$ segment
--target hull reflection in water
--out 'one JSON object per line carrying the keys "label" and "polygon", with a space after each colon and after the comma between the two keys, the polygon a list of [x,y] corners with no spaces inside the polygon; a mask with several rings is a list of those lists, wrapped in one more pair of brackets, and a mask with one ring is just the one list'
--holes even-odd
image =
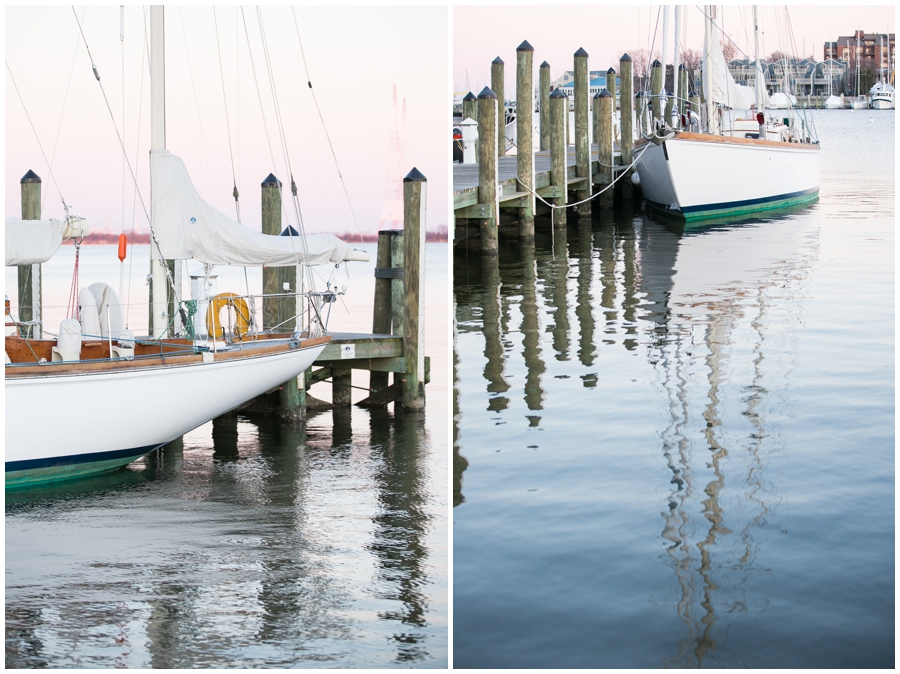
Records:
{"label": "hull reflection in water", "polygon": [[[789,537],[783,504],[821,498],[822,488],[796,482],[788,457],[809,468],[803,437],[816,431],[803,423],[816,405],[792,389],[800,363],[828,354],[801,349],[811,276],[818,265],[822,221],[815,207],[701,226],[677,223],[622,209],[551,231],[545,222],[532,246],[502,240],[498,264],[457,252],[454,275],[456,309],[454,434],[455,446],[454,667],[774,666],[773,656],[790,663],[882,662],[874,616],[863,625],[844,621],[847,588],[838,591],[842,608],[812,620],[808,584],[821,595],[826,572],[810,568],[799,539]],[[869,638],[875,646],[870,654],[850,654],[847,643]],[[825,515],[814,531],[830,530],[835,524]],[[821,633],[844,635],[822,644]]]}
{"label": "hull reflection in water", "polygon": [[437,550],[441,500],[435,494],[433,445],[428,439],[423,415],[354,410],[352,424],[349,411],[314,415],[307,433],[228,415],[185,436],[183,446],[169,445],[132,466],[113,474],[7,495],[7,667],[125,667],[154,668],[333,666],[353,667],[446,666],[444,562]]}

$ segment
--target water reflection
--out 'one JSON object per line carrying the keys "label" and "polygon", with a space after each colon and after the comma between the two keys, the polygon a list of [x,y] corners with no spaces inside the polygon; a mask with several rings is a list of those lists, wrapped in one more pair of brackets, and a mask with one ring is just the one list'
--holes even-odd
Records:
{"label": "water reflection", "polygon": [[[7,666],[153,667],[162,668],[288,666],[292,665],[401,666],[441,661],[441,638],[432,646],[434,631],[430,600],[435,572],[427,539],[432,524],[424,415],[354,410],[355,422],[343,413],[312,418],[308,432],[238,415],[222,417],[211,424],[211,436],[187,437],[184,448],[169,445],[123,471],[15,494],[7,498],[7,527],[35,529],[27,544],[17,532],[6,562],[26,545],[40,569],[15,569],[16,585],[6,587]],[[81,545],[58,547],[56,542],[69,540],[77,530]],[[360,414],[368,419],[368,428],[360,427]]]}
{"label": "water reflection", "polygon": [[[773,408],[765,364],[773,348],[766,343],[771,302],[789,305],[802,292],[803,280],[817,256],[816,231],[792,218],[796,211],[688,229],[621,206],[616,212],[597,212],[592,222],[580,220],[565,228],[538,227],[534,244],[501,245],[499,263],[479,260],[477,276],[470,263],[458,259],[454,286],[458,337],[454,342],[455,358],[460,359],[458,339],[483,331],[489,393],[502,381],[504,406],[489,408],[507,422],[525,416],[534,427],[564,389],[541,385],[550,377],[568,378],[573,366],[579,366],[583,388],[596,388],[604,374],[605,348],[623,349],[645,359],[663,414],[658,417],[660,450],[666,472],[660,505],[662,558],[671,570],[675,592],[671,607],[681,629],[677,649],[660,660],[663,666],[698,667],[725,661],[731,614],[764,610],[767,598],[747,591],[751,576],[769,573],[756,567],[759,529],[766,528],[779,500],[775,486],[766,483],[767,456],[774,446],[767,430],[767,411]],[[501,306],[520,313],[521,354],[501,346],[512,338],[496,320]],[[467,425],[458,400],[473,389],[458,381],[454,409],[454,438],[459,447],[465,442]],[[470,464],[460,456],[455,466],[455,507],[464,503],[463,474]],[[550,349],[558,362],[546,363],[541,356]],[[575,402],[572,415],[585,413]],[[777,222],[780,228],[760,226]]]}

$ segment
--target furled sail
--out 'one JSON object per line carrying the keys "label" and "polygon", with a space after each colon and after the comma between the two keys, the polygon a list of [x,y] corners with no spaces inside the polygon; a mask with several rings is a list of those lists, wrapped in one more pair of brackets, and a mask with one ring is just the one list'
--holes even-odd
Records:
{"label": "furled sail", "polygon": [[300,264],[319,265],[353,260],[368,261],[368,253],[351,249],[346,243],[333,235],[325,233],[309,235],[304,237],[267,235],[251,230],[218,211],[203,200],[193,185],[182,159],[163,149],[153,149],[151,153],[151,211],[152,227],[159,241],[162,255],[167,259],[194,259],[208,264],[248,266],[288,266]]}
{"label": "furled sail", "polygon": [[[712,100],[724,107],[739,110],[748,110],[756,105],[756,96],[753,88],[737,84],[730,72],[720,45],[715,40],[706,61],[711,73],[711,84]],[[761,87],[765,99],[765,86]],[[763,76],[758,70],[757,76]],[[760,107],[765,106],[765,100]]]}
{"label": "furled sail", "polygon": [[5,238],[6,266],[23,266],[45,262],[55,255],[64,238],[82,238],[90,232],[87,220],[72,217],[63,222],[54,219],[48,220],[24,220],[9,216],[6,220]]}

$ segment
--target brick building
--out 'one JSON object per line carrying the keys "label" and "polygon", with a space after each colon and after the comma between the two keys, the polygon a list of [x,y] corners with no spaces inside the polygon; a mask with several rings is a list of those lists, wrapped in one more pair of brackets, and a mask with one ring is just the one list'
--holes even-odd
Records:
{"label": "brick building", "polygon": [[879,80],[883,70],[885,79],[890,80],[896,60],[895,55],[895,34],[889,33],[869,33],[859,30],[850,36],[840,36],[836,41],[825,42],[823,56],[825,60],[832,59],[838,59],[848,63],[850,72],[856,72],[858,57],[860,71],[869,70]]}

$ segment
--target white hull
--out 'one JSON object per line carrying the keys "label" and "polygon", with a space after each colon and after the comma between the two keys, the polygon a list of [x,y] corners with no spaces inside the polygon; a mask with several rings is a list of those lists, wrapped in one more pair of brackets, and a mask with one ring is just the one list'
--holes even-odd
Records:
{"label": "white hull", "polygon": [[637,166],[644,197],[655,205],[690,220],[712,217],[727,213],[751,212],[814,200],[819,190],[819,146],[794,143],[758,142],[748,140],[680,133],[660,145],[649,144]]}
{"label": "white hull", "polygon": [[865,97],[861,97],[852,102],[852,109],[857,110],[863,109],[867,109],[868,105]]}
{"label": "white hull", "polygon": [[825,100],[824,107],[826,109],[840,109],[844,107],[843,101],[839,97],[833,96],[829,96],[829,98]]}
{"label": "white hull", "polygon": [[894,106],[892,98],[883,97],[873,97],[871,103],[872,109],[881,110],[894,109]]}
{"label": "white hull", "polygon": [[[212,419],[298,375],[310,366],[327,345],[320,344],[245,358],[224,359],[220,353],[211,363],[194,359],[192,363],[112,372],[94,371],[6,379],[6,486],[85,474],[124,465]],[[45,366],[49,372],[55,366]]]}

